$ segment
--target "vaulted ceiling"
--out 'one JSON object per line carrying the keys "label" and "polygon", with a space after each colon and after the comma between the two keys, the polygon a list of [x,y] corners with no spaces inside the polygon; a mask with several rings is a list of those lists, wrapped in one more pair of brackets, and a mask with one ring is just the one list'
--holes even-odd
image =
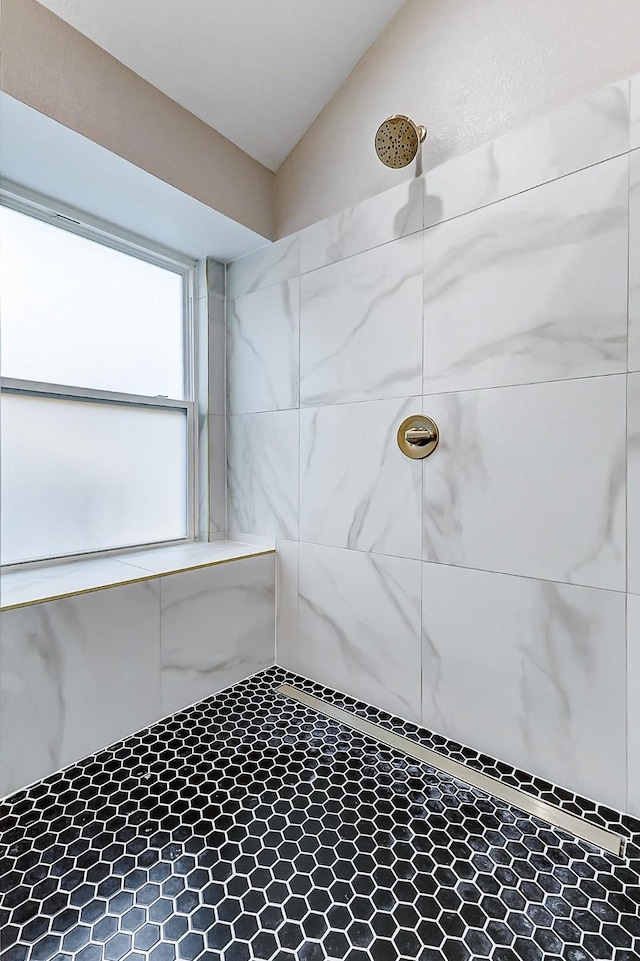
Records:
{"label": "vaulted ceiling", "polygon": [[272,170],[276,170],[350,73],[354,66],[402,5],[405,0],[132,0],[40,0],[41,3],[134,71]]}

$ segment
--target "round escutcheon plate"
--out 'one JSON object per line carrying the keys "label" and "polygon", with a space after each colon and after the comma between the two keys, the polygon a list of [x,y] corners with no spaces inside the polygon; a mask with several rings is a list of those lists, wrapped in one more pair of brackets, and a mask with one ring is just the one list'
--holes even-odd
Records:
{"label": "round escutcheon plate", "polygon": [[397,436],[397,443],[403,454],[412,459],[421,459],[430,455],[437,448],[439,441],[439,430],[435,422],[429,417],[425,415],[411,415],[404,420],[398,429]]}

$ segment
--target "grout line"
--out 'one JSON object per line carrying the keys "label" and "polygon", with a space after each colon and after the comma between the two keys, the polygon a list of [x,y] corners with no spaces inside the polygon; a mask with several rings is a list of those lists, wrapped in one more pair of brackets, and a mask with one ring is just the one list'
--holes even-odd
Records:
{"label": "grout line", "polygon": [[373,557],[380,557],[410,561],[424,565],[428,564],[432,566],[445,567],[465,571],[471,571],[499,576],[520,578],[529,581],[541,583],[549,583],[586,590],[599,591],[607,593],[624,595],[626,592],[624,588],[615,589],[539,576],[449,563],[422,558],[403,555],[386,553],[381,551],[371,551],[358,548],[335,545],[303,540],[297,542],[302,546],[309,546],[329,550],[334,550],[369,555]]}
{"label": "grout line", "polygon": [[442,390],[424,390],[411,394],[394,394],[389,396],[369,398],[365,397],[356,400],[342,401],[318,402],[311,404],[302,404],[298,407],[275,408],[247,411],[238,411],[228,416],[232,417],[244,417],[267,413],[278,413],[290,410],[312,410],[339,407],[347,407],[359,404],[369,404],[410,399],[418,400],[428,398],[501,390],[515,389],[525,387],[540,387],[548,385],[573,383],[577,381],[586,381],[624,376],[628,373],[637,373],[623,369],[600,374],[578,374],[566,377],[504,384],[500,384]]}
{"label": "grout line", "polygon": [[432,767],[554,826],[601,848],[618,857],[624,857],[624,839],[615,833],[599,827],[584,819],[568,813],[547,802],[537,799],[486,774],[477,771],[364,719],[286,684],[276,688],[276,692],[300,703],[376,741]]}
{"label": "grout line", "polygon": [[[422,724],[425,707],[424,700],[425,670],[424,657],[425,653],[424,634],[424,612],[425,606],[424,591],[425,579],[423,566],[420,568],[420,612],[419,635],[420,669],[420,719]],[[422,293],[421,297],[422,311],[422,344],[421,375],[422,389],[424,394],[426,366],[425,362],[426,340],[426,327],[427,321],[425,299],[425,237],[423,231],[422,248]],[[420,528],[419,532],[420,558],[424,556],[425,499],[425,459],[420,459],[420,507],[418,512]],[[422,192],[423,220],[424,222],[424,200],[425,192],[423,188]],[[425,409],[424,399],[421,399],[421,406],[423,413]]]}
{"label": "grout line", "polygon": [[[423,214],[423,226],[399,237],[392,237],[370,247],[365,247],[343,257],[300,272],[301,277],[352,259],[363,254],[414,235],[456,220],[480,210],[485,210],[495,205],[523,195],[580,173],[632,154],[639,147],[629,147],[605,158],[578,166],[564,173],[537,181],[530,185],[491,200],[472,205],[467,209],[441,220],[425,223]],[[348,207],[320,221],[314,222],[286,237],[292,237],[335,217],[339,217],[353,207]],[[426,195],[427,178],[446,165],[442,164],[424,171],[420,178],[424,180],[424,191]],[[384,196],[388,191],[383,191],[352,206],[357,207],[369,200]],[[245,296],[269,286],[273,286],[280,281],[274,281],[263,286],[238,296]],[[452,159],[456,160],[468,156],[469,152]],[[388,190],[397,189],[393,187]]]}
{"label": "grout line", "polygon": [[276,553],[275,548],[264,547],[260,549],[256,544],[256,550],[246,554],[240,554],[234,557],[221,558],[191,565],[187,567],[179,568],[158,572],[145,569],[123,561],[117,561],[128,567],[141,573],[137,576],[133,575],[125,580],[106,583],[80,589],[70,589],[62,593],[0,606],[0,613],[64,599],[110,589],[124,587],[148,581],[212,567]]}
{"label": "grout line", "polygon": [[[629,513],[629,355],[631,289],[630,279],[631,275],[631,160],[630,155],[627,162],[627,233],[626,280],[627,286],[626,295],[626,365],[627,369],[626,380],[624,420],[625,455],[625,472],[624,476],[625,490],[624,513],[625,522],[624,535],[625,585],[624,633],[624,669],[625,723],[624,727],[625,747],[625,771],[626,809],[630,810],[630,775],[629,740],[630,705],[629,692],[630,688],[629,669]],[[629,80],[629,129],[631,122],[631,84]]]}

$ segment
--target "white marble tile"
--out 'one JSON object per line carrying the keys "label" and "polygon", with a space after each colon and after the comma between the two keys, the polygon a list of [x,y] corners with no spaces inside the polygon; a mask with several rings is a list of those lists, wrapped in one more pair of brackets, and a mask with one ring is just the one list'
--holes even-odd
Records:
{"label": "white marble tile", "polygon": [[276,664],[295,672],[299,670],[298,628],[298,591],[299,587],[298,568],[298,542],[278,539],[276,550]]}
{"label": "white marble tile", "polygon": [[57,564],[39,568],[18,569],[2,573],[0,580],[0,598],[3,609],[97,589],[110,584],[119,584],[145,576],[139,571],[133,571],[116,560],[109,558],[85,560],[69,563]]}
{"label": "white marble tile", "polygon": [[196,398],[199,410],[203,413],[208,414],[209,408],[209,370],[211,361],[209,354],[209,302],[206,295],[197,299],[194,306],[195,360],[196,382]]}
{"label": "white marble tile", "polygon": [[424,223],[427,227],[618,155],[629,149],[629,81],[624,81],[538,118],[503,136],[427,172],[425,178]]}
{"label": "white marble tile", "polygon": [[300,234],[300,265],[301,273],[307,272],[418,231],[422,228],[424,188],[422,180],[418,178],[401,184],[304,229]]}
{"label": "white marble tile", "polygon": [[141,568],[143,572],[156,575],[176,573],[253,556],[264,552],[266,548],[228,540],[208,543],[204,542],[196,542],[166,547],[154,550],[134,552],[123,556],[121,563],[128,567]]}
{"label": "white marble tile", "polygon": [[421,565],[418,561],[310,545],[301,543],[299,549],[299,669],[301,674],[408,719],[420,720],[420,625]]}
{"label": "white marble tile", "polygon": [[197,260],[195,278],[195,296],[196,300],[206,299],[208,295],[207,259],[207,257]]}
{"label": "white marble tile", "polygon": [[225,273],[226,269],[225,264],[219,262],[211,258],[207,258],[206,263],[206,271],[207,291],[208,295],[220,300],[225,300]]}
{"label": "white marble tile", "polygon": [[629,370],[640,371],[640,150],[635,150],[630,154],[629,237],[629,352],[628,356]]}
{"label": "white marble tile", "polygon": [[276,550],[277,537],[270,535],[265,535],[243,532],[241,537],[238,533],[234,533],[233,536],[229,535],[228,542],[238,543],[265,550],[274,551]]}
{"label": "white marble tile", "polygon": [[425,563],[423,586],[423,723],[427,727],[544,778],[618,808],[626,807],[626,778],[625,594]]}
{"label": "white marble tile", "polygon": [[627,514],[628,589],[629,591],[640,595],[640,372],[628,375],[627,429],[628,437],[627,485],[628,491]]}
{"label": "white marble tile", "polygon": [[409,459],[400,452],[396,440],[397,429],[406,416],[421,412],[421,397],[407,400],[378,401],[304,409],[300,413],[300,539],[307,542],[415,558],[421,558],[421,499],[422,461]]}
{"label": "white marble tile", "polygon": [[627,598],[627,681],[628,741],[627,745],[628,765],[628,805],[626,809],[636,817],[640,817],[640,595],[629,594]]}
{"label": "white marble tile", "polygon": [[300,349],[301,375],[301,404],[307,406],[404,396],[420,392],[422,366],[422,238],[420,232],[304,275],[301,280]]}
{"label": "white marble tile", "polygon": [[209,336],[208,399],[208,414],[225,414],[226,349],[225,316],[225,302],[209,297],[208,302]]}
{"label": "white marble tile", "polygon": [[294,408],[299,404],[299,279],[295,278],[244,296],[229,302],[227,318],[227,375],[228,409],[231,414]]}
{"label": "white marble tile", "polygon": [[625,589],[625,375],[428,396],[423,399],[423,413],[433,417],[440,429],[440,445],[424,466],[424,523],[423,554],[424,560],[618,590]]}
{"label": "white marble tile", "polygon": [[630,147],[631,149],[640,147],[640,74],[636,74],[630,81]]}
{"label": "white marble tile", "polygon": [[298,539],[298,464],[299,410],[292,410],[238,415],[228,417],[227,432],[228,473],[227,477],[228,531]]}
{"label": "white marble tile", "polygon": [[0,740],[0,796],[53,772],[155,721],[160,715],[159,686],[159,586],[156,580],[92,593],[2,613]]}
{"label": "white marble tile", "polygon": [[197,535],[201,538],[207,538],[211,526],[210,509],[210,437],[211,433],[210,420],[205,407],[202,411],[199,407],[196,413],[198,424],[197,471],[197,494],[198,498],[197,519]]}
{"label": "white marble tile", "polygon": [[294,234],[267,245],[227,265],[226,286],[228,299],[234,299],[248,293],[297,276],[300,272],[299,234]]}
{"label": "white marble tile", "polygon": [[226,417],[219,415],[212,415],[208,418],[209,426],[209,478],[208,482],[209,498],[209,534],[226,532]]}
{"label": "white marble tile", "polygon": [[270,555],[163,578],[161,582],[161,705],[163,716],[209,696],[247,676],[274,664],[275,624],[275,556]]}
{"label": "white marble tile", "polygon": [[627,317],[628,157],[619,157],[429,229],[425,231],[425,313],[424,360],[425,392],[460,390],[622,372],[626,369]]}

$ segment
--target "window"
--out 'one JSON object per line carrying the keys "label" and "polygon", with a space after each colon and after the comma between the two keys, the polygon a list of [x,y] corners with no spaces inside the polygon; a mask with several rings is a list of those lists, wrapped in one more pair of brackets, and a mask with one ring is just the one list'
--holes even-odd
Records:
{"label": "window", "polygon": [[4,565],[190,539],[195,534],[195,443],[191,306],[194,263],[148,249],[11,194],[0,207],[0,278],[2,402],[1,411],[1,558]]}

